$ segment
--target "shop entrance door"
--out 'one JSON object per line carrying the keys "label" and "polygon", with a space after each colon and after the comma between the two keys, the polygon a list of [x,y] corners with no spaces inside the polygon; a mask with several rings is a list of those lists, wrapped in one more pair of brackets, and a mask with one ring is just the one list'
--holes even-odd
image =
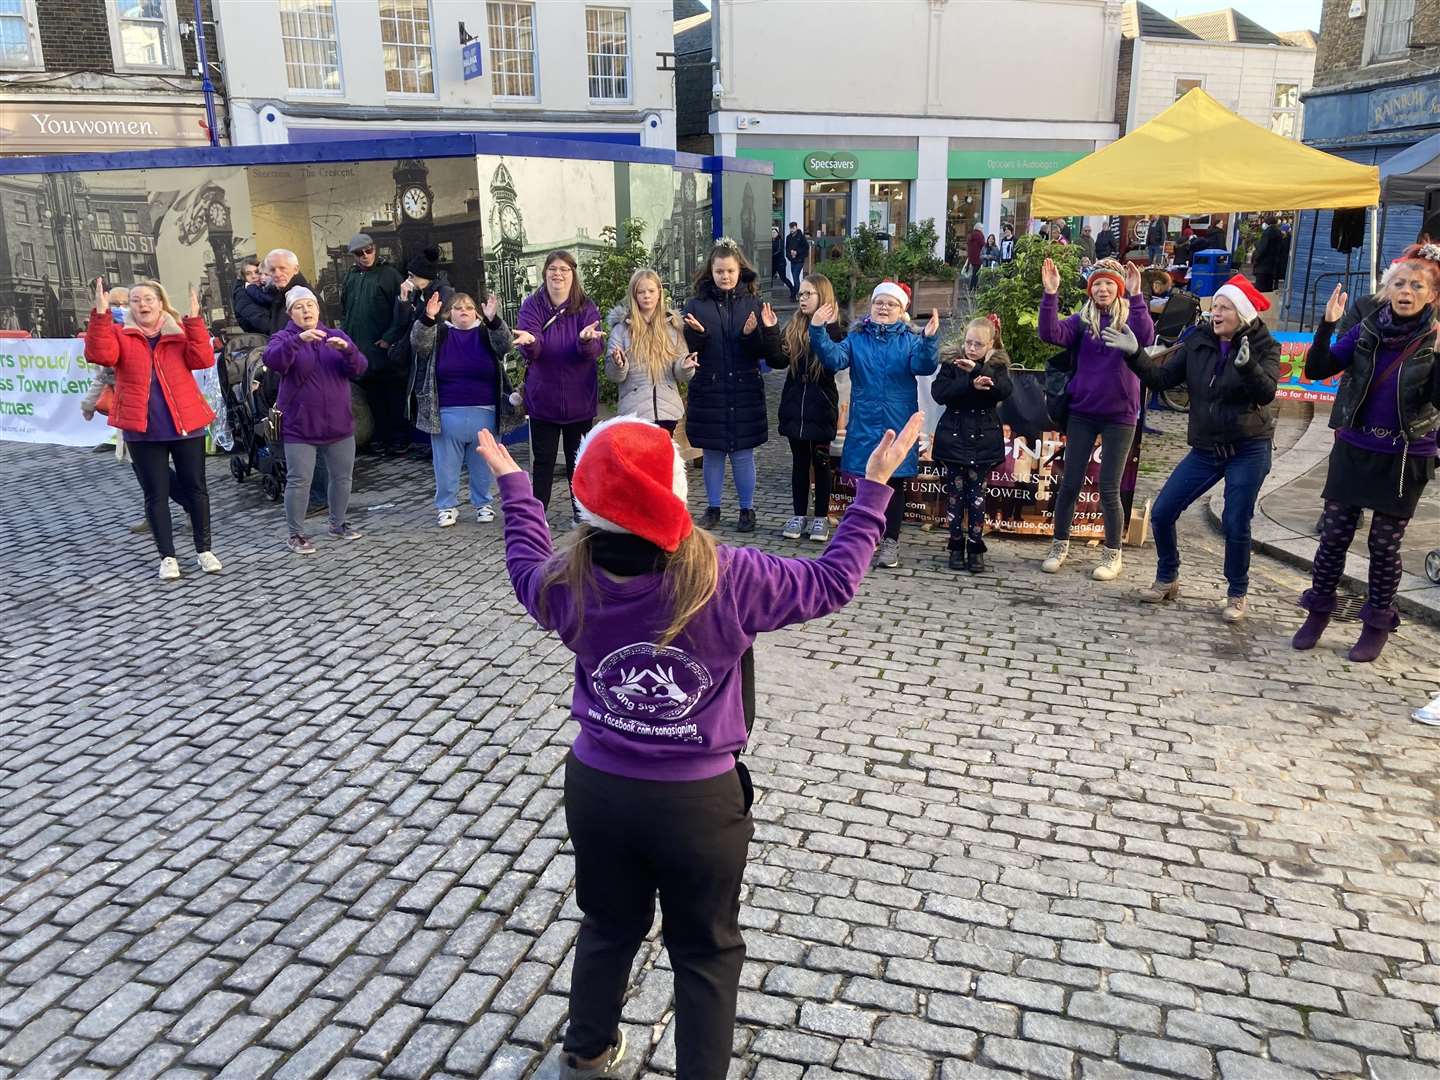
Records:
{"label": "shop entrance door", "polygon": [[807,181],[804,202],[804,228],[811,241],[811,259],[809,269],[822,269],[825,261],[833,250],[842,249],[850,226],[850,183],[846,181]]}

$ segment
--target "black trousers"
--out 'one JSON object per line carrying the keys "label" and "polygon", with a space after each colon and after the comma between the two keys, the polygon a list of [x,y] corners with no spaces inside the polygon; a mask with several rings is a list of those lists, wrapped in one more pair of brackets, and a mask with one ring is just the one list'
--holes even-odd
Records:
{"label": "black trousers", "polygon": [[[127,445],[133,468],[144,494],[145,515],[161,558],[175,556],[173,533],[168,502],[172,496],[186,510],[191,522],[196,553],[211,550],[210,512],[204,462],[204,437],[196,437],[169,441],[130,441]],[[176,489],[171,491],[173,475]]]}
{"label": "black trousers", "polygon": [[531,418],[529,422],[532,463],[532,486],[537,499],[548,509],[553,486],[555,466],[558,451],[563,438],[567,482],[571,478],[580,441],[593,425],[593,419],[563,425]]}
{"label": "black trousers", "polygon": [[408,379],[404,374],[394,375],[382,370],[379,374],[364,378],[359,383],[371,412],[374,426],[370,445],[373,450],[407,446],[412,441],[410,423],[404,418]]}
{"label": "black trousers", "polygon": [[674,974],[676,1025],[677,1080],[723,1080],[729,1069],[739,982],[746,948],[738,924],[740,886],[754,825],[738,770],[705,780],[680,782],[636,781],[589,768],[572,755],[566,761],[565,811],[576,859],[576,900],[583,914],[571,979],[570,1018],[563,1049],[582,1058],[598,1057],[616,1037],[634,958],[652,926],[657,892],[662,910],[662,935]]}
{"label": "black trousers", "polygon": [[887,483],[894,493],[886,509],[886,525],[884,537],[890,540],[898,540],[903,522],[906,499],[906,478],[892,477]]}
{"label": "black trousers", "polygon": [[812,469],[814,477],[814,517],[827,517],[832,485],[832,477],[829,444],[789,438],[789,444],[792,456],[792,503],[795,516],[806,516],[808,511]]}

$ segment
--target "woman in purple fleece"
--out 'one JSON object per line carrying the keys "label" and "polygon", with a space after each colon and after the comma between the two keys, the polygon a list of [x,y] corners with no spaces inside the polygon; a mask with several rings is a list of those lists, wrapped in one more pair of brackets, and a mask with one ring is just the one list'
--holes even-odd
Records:
{"label": "woman in purple fleece", "polygon": [[1071,375],[1066,394],[1068,406],[1063,476],[1055,500],[1053,542],[1042,564],[1043,572],[1056,573],[1068,556],[1070,532],[1077,502],[1096,440],[1101,446],[1099,490],[1104,526],[1104,549],[1091,577],[1104,582],[1117,578],[1122,566],[1123,513],[1119,482],[1134,438],[1140,403],[1140,381],[1127,364],[1124,352],[1103,342],[1104,329],[1124,320],[1143,348],[1154,341],[1154,326],[1141,290],[1140,272],[1136,266],[1105,258],[1096,263],[1086,284],[1088,299],[1079,313],[1062,320],[1058,311],[1059,270],[1048,257],[1042,266],[1043,295],[1039,313],[1038,334],[1042,341],[1066,348]]}
{"label": "woman in purple fleece", "polygon": [[753,826],[748,774],[737,758],[747,739],[743,659],[758,634],[834,613],[853,598],[883,532],[890,477],[916,441],[924,416],[916,413],[898,436],[889,430],[870,457],[855,496],[824,553],[815,560],[776,557],[753,549],[723,546],[693,523],[686,507],[686,472],[667,431],[633,416],[618,417],[592,429],[580,446],[572,484],[583,523],[560,554],[553,552],[542,506],[519,468],[488,431],[479,433],[479,450],[497,478],[503,504],[508,568],[518,598],[529,613],[576,654],[571,712],[581,729],[566,764],[565,810],[575,852],[577,902],[583,913],[571,979],[570,1018],[559,1069],[563,1080],[587,1080],[612,1071],[625,1050],[619,1022],[634,957],[652,925],[657,892],[663,914],[662,933],[675,975],[677,1080],[722,1080],[729,1069],[738,990],[745,949],[738,922],[740,887]]}

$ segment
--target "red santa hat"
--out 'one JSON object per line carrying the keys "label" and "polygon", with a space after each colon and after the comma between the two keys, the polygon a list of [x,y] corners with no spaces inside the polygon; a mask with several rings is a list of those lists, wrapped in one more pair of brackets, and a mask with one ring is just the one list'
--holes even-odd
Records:
{"label": "red santa hat", "polygon": [[606,532],[636,534],[672,554],[694,528],[686,503],[688,486],[684,466],[677,447],[665,429],[632,415],[621,415],[597,424],[581,441],[571,484],[582,522]]}
{"label": "red santa hat", "polygon": [[1243,321],[1249,322],[1255,319],[1258,312],[1268,310],[1271,306],[1269,301],[1243,274],[1237,273],[1216,290],[1214,297],[1224,297],[1232,303]]}
{"label": "red santa hat", "polygon": [[879,283],[872,292],[872,301],[881,296],[888,296],[900,303],[903,308],[908,310],[912,297],[911,289],[903,283],[886,279]]}

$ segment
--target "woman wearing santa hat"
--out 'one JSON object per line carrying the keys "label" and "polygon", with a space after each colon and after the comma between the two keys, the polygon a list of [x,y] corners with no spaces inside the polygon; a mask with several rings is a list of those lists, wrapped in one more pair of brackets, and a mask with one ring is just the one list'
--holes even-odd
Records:
{"label": "woman wearing santa hat", "polygon": [[1363,630],[1348,656],[1357,663],[1376,660],[1399,621],[1395,600],[1402,573],[1401,542],[1423,491],[1437,468],[1437,430],[1440,426],[1440,363],[1436,362],[1437,300],[1440,296],[1440,246],[1428,242],[1408,247],[1392,268],[1384,303],[1332,344],[1333,327],[1345,314],[1347,296],[1337,284],[1306,360],[1305,377],[1319,380],[1343,372],[1329,421],[1336,433],[1323,492],[1324,506],[1311,586],[1299,601],[1309,614],[1291,642],[1299,650],[1314,648],[1326,628],[1336,605],[1336,591],[1362,511],[1370,509],[1368,597],[1360,615]]}
{"label": "woman wearing santa hat", "polygon": [[[826,327],[839,318],[835,303],[820,306],[810,320],[810,349],[829,372],[849,369],[851,382],[850,410],[842,452],[841,471],[853,476],[862,475],[867,460],[888,429],[897,429],[919,408],[916,378],[934,374],[938,367],[938,311],[933,310],[921,334],[913,333],[904,318],[912,297],[908,285],[886,280],[873,289],[869,315],[841,341],[832,341]],[[888,509],[886,530],[876,555],[877,566],[891,568],[899,566],[899,538],[905,503],[905,479],[918,473],[918,452],[907,455],[889,483],[896,493]]]}
{"label": "woman wearing santa hat", "polygon": [[1110,327],[1102,334],[1106,343],[1124,352],[1144,385],[1159,392],[1185,384],[1189,388],[1188,455],[1173,469],[1153,507],[1151,521],[1157,548],[1156,580],[1141,596],[1142,601],[1156,603],[1174,599],[1180,592],[1176,523],[1180,514],[1220,480],[1225,481],[1222,526],[1225,538],[1224,572],[1228,592],[1221,613],[1225,622],[1239,622],[1246,613],[1251,547],[1251,524],[1261,485],[1270,470],[1277,409],[1275,403],[1281,349],[1257,314],[1270,306],[1268,300],[1244,277],[1237,273],[1214,293],[1209,321],[1174,347],[1154,358],[1146,354],[1128,326]]}
{"label": "woman wearing santa hat", "polygon": [[1140,346],[1148,346],[1154,339],[1154,327],[1141,287],[1140,271],[1133,263],[1123,266],[1113,258],[1097,261],[1086,284],[1088,299],[1079,313],[1062,320],[1057,306],[1061,272],[1048,257],[1042,265],[1043,295],[1039,313],[1038,335],[1042,341],[1065,348],[1071,377],[1066,390],[1068,414],[1062,478],[1054,503],[1054,540],[1040,567],[1047,573],[1057,573],[1069,555],[1069,538],[1076,506],[1097,439],[1101,448],[1099,491],[1105,538],[1100,561],[1090,575],[1096,580],[1113,581],[1122,569],[1123,509],[1120,494],[1120,482],[1133,440],[1140,407],[1139,379],[1128,366],[1121,350],[1106,344],[1102,337],[1105,328],[1127,324]]}
{"label": "woman wearing santa hat", "polygon": [[663,938],[674,970],[676,1075],[683,1080],[723,1080],[729,1069],[744,945],[739,925],[739,894],[753,822],[749,812],[754,793],[738,755],[748,739],[742,659],[759,633],[830,614],[853,598],[884,527],[889,479],[916,442],[922,414],[878,441],[831,543],[817,560],[779,558],[754,549],[724,547],[692,522],[686,506],[686,468],[666,430],[630,415],[596,425],[580,446],[572,483],[583,523],[560,554],[553,554],[542,508],[518,466],[487,430],[479,435],[479,450],[497,477],[504,509],[507,568],[524,609],[576,654],[571,712],[580,730],[565,766],[564,807],[575,855],[576,899],[583,915],[570,982],[570,1017],[558,1071],[563,1080],[609,1075],[625,1052],[621,1015],[633,959],[650,931],[659,894]]}

